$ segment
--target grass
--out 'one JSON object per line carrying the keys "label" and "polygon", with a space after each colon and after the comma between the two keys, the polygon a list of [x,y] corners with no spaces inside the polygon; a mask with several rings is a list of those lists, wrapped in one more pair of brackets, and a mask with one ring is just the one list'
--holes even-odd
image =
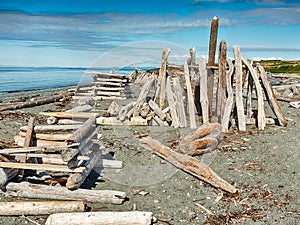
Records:
{"label": "grass", "polygon": [[282,60],[263,60],[258,62],[264,67],[266,71],[269,71],[273,73],[296,73],[300,74],[300,60],[290,60],[286,61]]}

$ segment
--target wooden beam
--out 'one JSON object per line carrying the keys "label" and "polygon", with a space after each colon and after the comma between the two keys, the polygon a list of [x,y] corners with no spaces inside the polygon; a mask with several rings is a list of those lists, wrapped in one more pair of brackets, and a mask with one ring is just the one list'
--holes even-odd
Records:
{"label": "wooden beam", "polygon": [[165,108],[165,104],[166,88],[166,83],[167,63],[167,59],[169,54],[171,50],[169,48],[162,50],[161,66],[159,72],[159,77],[160,93],[159,106],[161,110]]}

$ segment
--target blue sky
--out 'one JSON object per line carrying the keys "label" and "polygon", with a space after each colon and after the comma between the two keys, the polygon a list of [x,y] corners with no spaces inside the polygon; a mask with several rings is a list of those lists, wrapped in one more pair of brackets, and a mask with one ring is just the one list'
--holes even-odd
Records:
{"label": "blue sky", "polygon": [[189,47],[196,47],[198,55],[207,57],[210,21],[215,16],[219,17],[219,29],[218,42],[226,39],[229,55],[233,55],[231,48],[234,44],[240,46],[243,56],[250,59],[300,59],[300,5],[299,1],[275,0],[219,0],[215,1],[209,0],[160,0],[144,1],[130,0],[126,1],[116,0],[50,0],[0,0],[0,65],[23,66],[59,66],[88,67],[96,64],[102,66],[115,66],[115,64],[134,64],[138,61],[149,60],[153,59],[159,62],[161,49],[171,47],[170,60],[186,59]]}

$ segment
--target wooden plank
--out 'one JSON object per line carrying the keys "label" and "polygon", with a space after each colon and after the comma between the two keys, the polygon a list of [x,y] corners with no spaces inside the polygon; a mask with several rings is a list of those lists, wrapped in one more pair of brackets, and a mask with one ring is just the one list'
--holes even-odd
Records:
{"label": "wooden plank", "polygon": [[287,126],[287,122],[281,109],[278,103],[272,87],[268,79],[268,77],[263,67],[258,63],[257,62],[257,66],[260,73],[260,75],[264,89],[265,89],[269,104],[272,110],[278,119],[280,125],[283,126]]}
{"label": "wooden plank", "polygon": [[42,164],[26,163],[8,162],[0,162],[0,167],[5,168],[25,169],[32,170],[38,170],[53,171],[70,173],[74,173],[83,172],[85,168],[83,167],[79,167],[74,169],[70,169],[66,166],[62,165]]}
{"label": "wooden plank", "polygon": [[[41,147],[50,147],[54,146],[67,147],[68,145],[69,144],[63,141],[51,141],[39,139],[37,139],[36,142],[36,146]],[[14,139],[15,143],[19,146],[24,146],[24,144],[25,138],[17,135],[17,136],[14,137]]]}
{"label": "wooden plank", "polygon": [[200,82],[200,100],[202,111],[203,123],[209,122],[209,103],[208,94],[207,79],[207,75],[206,64],[203,58],[201,56],[199,59],[199,64]]}
{"label": "wooden plank", "polygon": [[169,48],[162,50],[161,65],[159,72],[159,76],[160,94],[159,105],[160,109],[164,109],[165,108],[165,104],[166,88],[166,82],[167,64],[167,59],[169,54],[171,50]]}
{"label": "wooden plank", "polygon": [[[59,134],[41,134],[37,133],[39,134],[34,134],[34,137],[37,139],[53,141],[64,141],[69,138],[72,134],[63,134],[65,133]],[[20,131],[19,135],[22,137],[25,137],[27,133]]]}
{"label": "wooden plank", "polygon": [[101,125],[123,125],[142,126],[140,125],[145,126],[149,125],[147,120],[142,118],[143,117],[133,117],[129,120],[127,120],[123,121],[123,122],[119,120],[115,117],[98,117],[96,120],[96,124]]}
{"label": "wooden plank", "polygon": [[187,92],[189,117],[190,123],[190,128],[194,129],[198,126],[196,124],[195,111],[195,106],[194,99],[192,91],[191,83],[189,73],[188,65],[186,62],[184,65],[184,72],[186,84]]}
{"label": "wooden plank", "polygon": [[233,46],[234,53],[235,59],[235,68],[236,92],[235,90],[236,100],[237,113],[238,121],[238,129],[241,131],[246,131],[246,126],[245,117],[243,100],[242,91],[243,91],[242,86],[242,61],[239,47],[237,46]]}
{"label": "wooden plank", "polygon": [[28,128],[26,132],[24,143],[24,147],[30,147],[32,143],[32,140],[34,131],[34,127],[35,117],[31,117],[29,120],[28,124]]}

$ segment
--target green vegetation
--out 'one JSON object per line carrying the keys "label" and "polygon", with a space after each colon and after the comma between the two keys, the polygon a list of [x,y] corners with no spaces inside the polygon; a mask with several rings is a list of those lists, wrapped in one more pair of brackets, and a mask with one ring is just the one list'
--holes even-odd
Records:
{"label": "green vegetation", "polygon": [[292,60],[288,61],[280,60],[263,60],[258,62],[264,67],[266,71],[269,71],[273,73],[295,73],[300,74],[300,60]]}

